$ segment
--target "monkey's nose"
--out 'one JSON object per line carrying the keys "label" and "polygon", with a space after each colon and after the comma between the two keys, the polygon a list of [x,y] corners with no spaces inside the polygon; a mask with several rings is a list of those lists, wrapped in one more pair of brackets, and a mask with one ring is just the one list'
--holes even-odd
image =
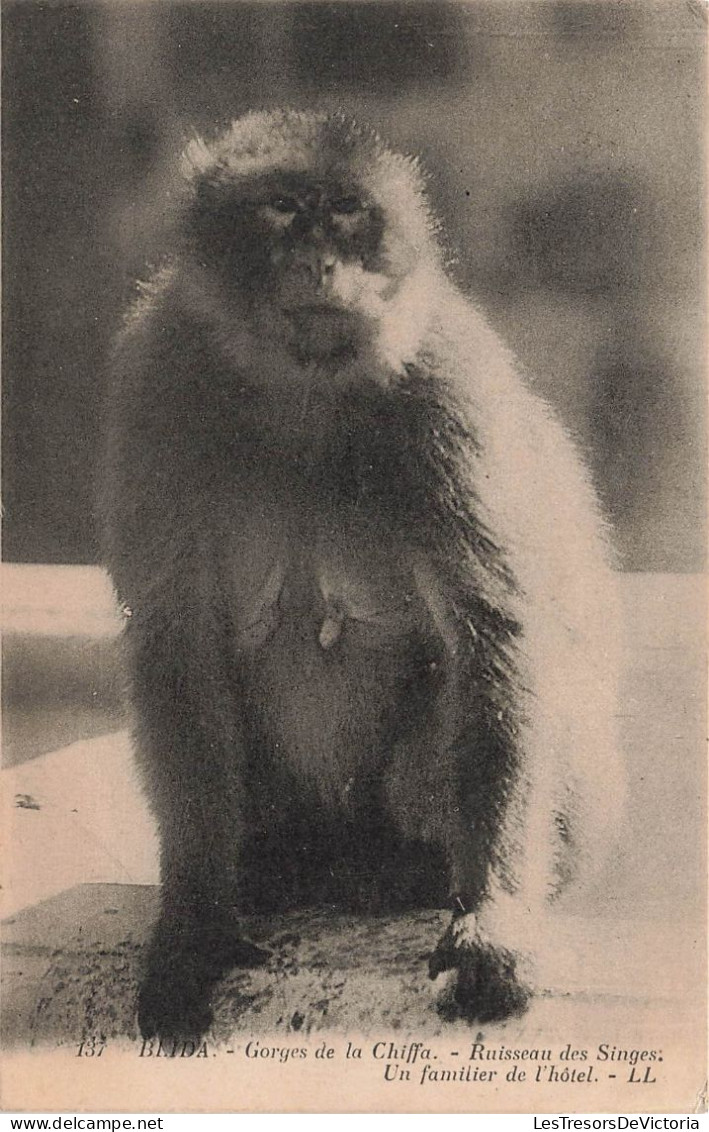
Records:
{"label": "monkey's nose", "polygon": [[304,260],[303,265],[315,286],[327,289],[332,279],[337,261],[336,257],[333,253],[316,251]]}
{"label": "monkey's nose", "polygon": [[329,253],[320,257],[319,268],[319,273],[320,279],[324,282],[328,282],[333,276],[336,264],[336,257],[332,254]]}
{"label": "monkey's nose", "polygon": [[321,279],[325,279],[333,273],[336,261],[334,254],[327,252],[316,252],[313,256],[310,262],[310,266],[312,273]]}

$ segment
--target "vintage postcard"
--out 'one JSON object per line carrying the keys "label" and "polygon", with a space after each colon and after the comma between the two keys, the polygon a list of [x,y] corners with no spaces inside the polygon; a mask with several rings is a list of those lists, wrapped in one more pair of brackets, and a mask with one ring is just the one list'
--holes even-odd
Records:
{"label": "vintage postcard", "polygon": [[677,1113],[688,1130],[707,1109],[706,958],[705,80],[707,11],[701,0],[375,0],[3,2],[4,420],[2,1110],[34,1113]]}

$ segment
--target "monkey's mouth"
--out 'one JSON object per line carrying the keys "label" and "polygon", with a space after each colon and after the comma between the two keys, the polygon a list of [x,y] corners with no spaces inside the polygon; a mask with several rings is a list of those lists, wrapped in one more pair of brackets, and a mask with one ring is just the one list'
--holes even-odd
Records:
{"label": "monkey's mouth", "polygon": [[291,330],[289,345],[299,358],[316,360],[327,359],[341,359],[355,355],[361,329],[358,320],[353,312],[344,309],[329,301],[309,300],[285,311]]}
{"label": "monkey's mouth", "polygon": [[320,316],[332,316],[336,317],[340,314],[345,312],[330,300],[324,298],[320,299],[309,299],[306,301],[292,304],[286,308],[286,313],[292,318],[305,318],[311,316],[315,317]]}
{"label": "monkey's mouth", "polygon": [[304,297],[299,300],[284,304],[285,313],[291,318],[324,317],[331,317],[335,319],[343,317],[352,317],[352,312],[341,304],[334,296],[323,295],[321,296],[310,296]]}

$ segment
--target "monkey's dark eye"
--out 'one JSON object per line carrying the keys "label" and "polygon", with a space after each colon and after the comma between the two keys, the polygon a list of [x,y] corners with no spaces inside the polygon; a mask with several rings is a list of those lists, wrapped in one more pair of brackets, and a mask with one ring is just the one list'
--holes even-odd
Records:
{"label": "monkey's dark eye", "polygon": [[285,196],[277,197],[270,201],[271,207],[281,213],[293,213],[300,210],[300,205],[298,200],[292,197]]}
{"label": "monkey's dark eye", "polygon": [[331,205],[332,212],[339,214],[349,215],[361,210],[363,206],[360,200],[356,196],[340,197],[333,201]]}

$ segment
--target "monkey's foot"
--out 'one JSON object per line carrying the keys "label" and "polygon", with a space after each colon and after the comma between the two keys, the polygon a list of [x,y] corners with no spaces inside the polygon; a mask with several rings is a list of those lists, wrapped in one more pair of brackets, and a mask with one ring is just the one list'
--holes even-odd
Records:
{"label": "monkey's foot", "polygon": [[519,978],[516,971],[517,960],[514,954],[506,949],[487,942],[478,936],[468,937],[462,933],[455,933],[455,920],[440,941],[429,960],[429,975],[433,979],[446,970],[455,970],[457,974],[454,982],[438,1005],[439,1013],[447,1020],[461,1018],[469,1022],[492,1022],[523,1014],[527,1009],[532,991]]}
{"label": "monkey's foot", "polygon": [[212,1025],[213,1015],[210,1005],[211,991],[222,976],[232,967],[259,967],[267,964],[273,954],[231,932],[228,924],[176,924],[166,918],[158,923],[150,948],[146,977],[139,992],[138,1009],[138,1025],[143,1038],[158,1037],[162,1040],[199,1040]]}
{"label": "monkey's foot", "polygon": [[213,1013],[209,1003],[209,991],[203,988],[189,987],[173,979],[169,980],[159,976],[147,978],[139,993],[138,1008],[138,1025],[142,1038],[147,1039],[156,1037],[163,1041],[199,1041],[210,1027],[213,1020]]}

